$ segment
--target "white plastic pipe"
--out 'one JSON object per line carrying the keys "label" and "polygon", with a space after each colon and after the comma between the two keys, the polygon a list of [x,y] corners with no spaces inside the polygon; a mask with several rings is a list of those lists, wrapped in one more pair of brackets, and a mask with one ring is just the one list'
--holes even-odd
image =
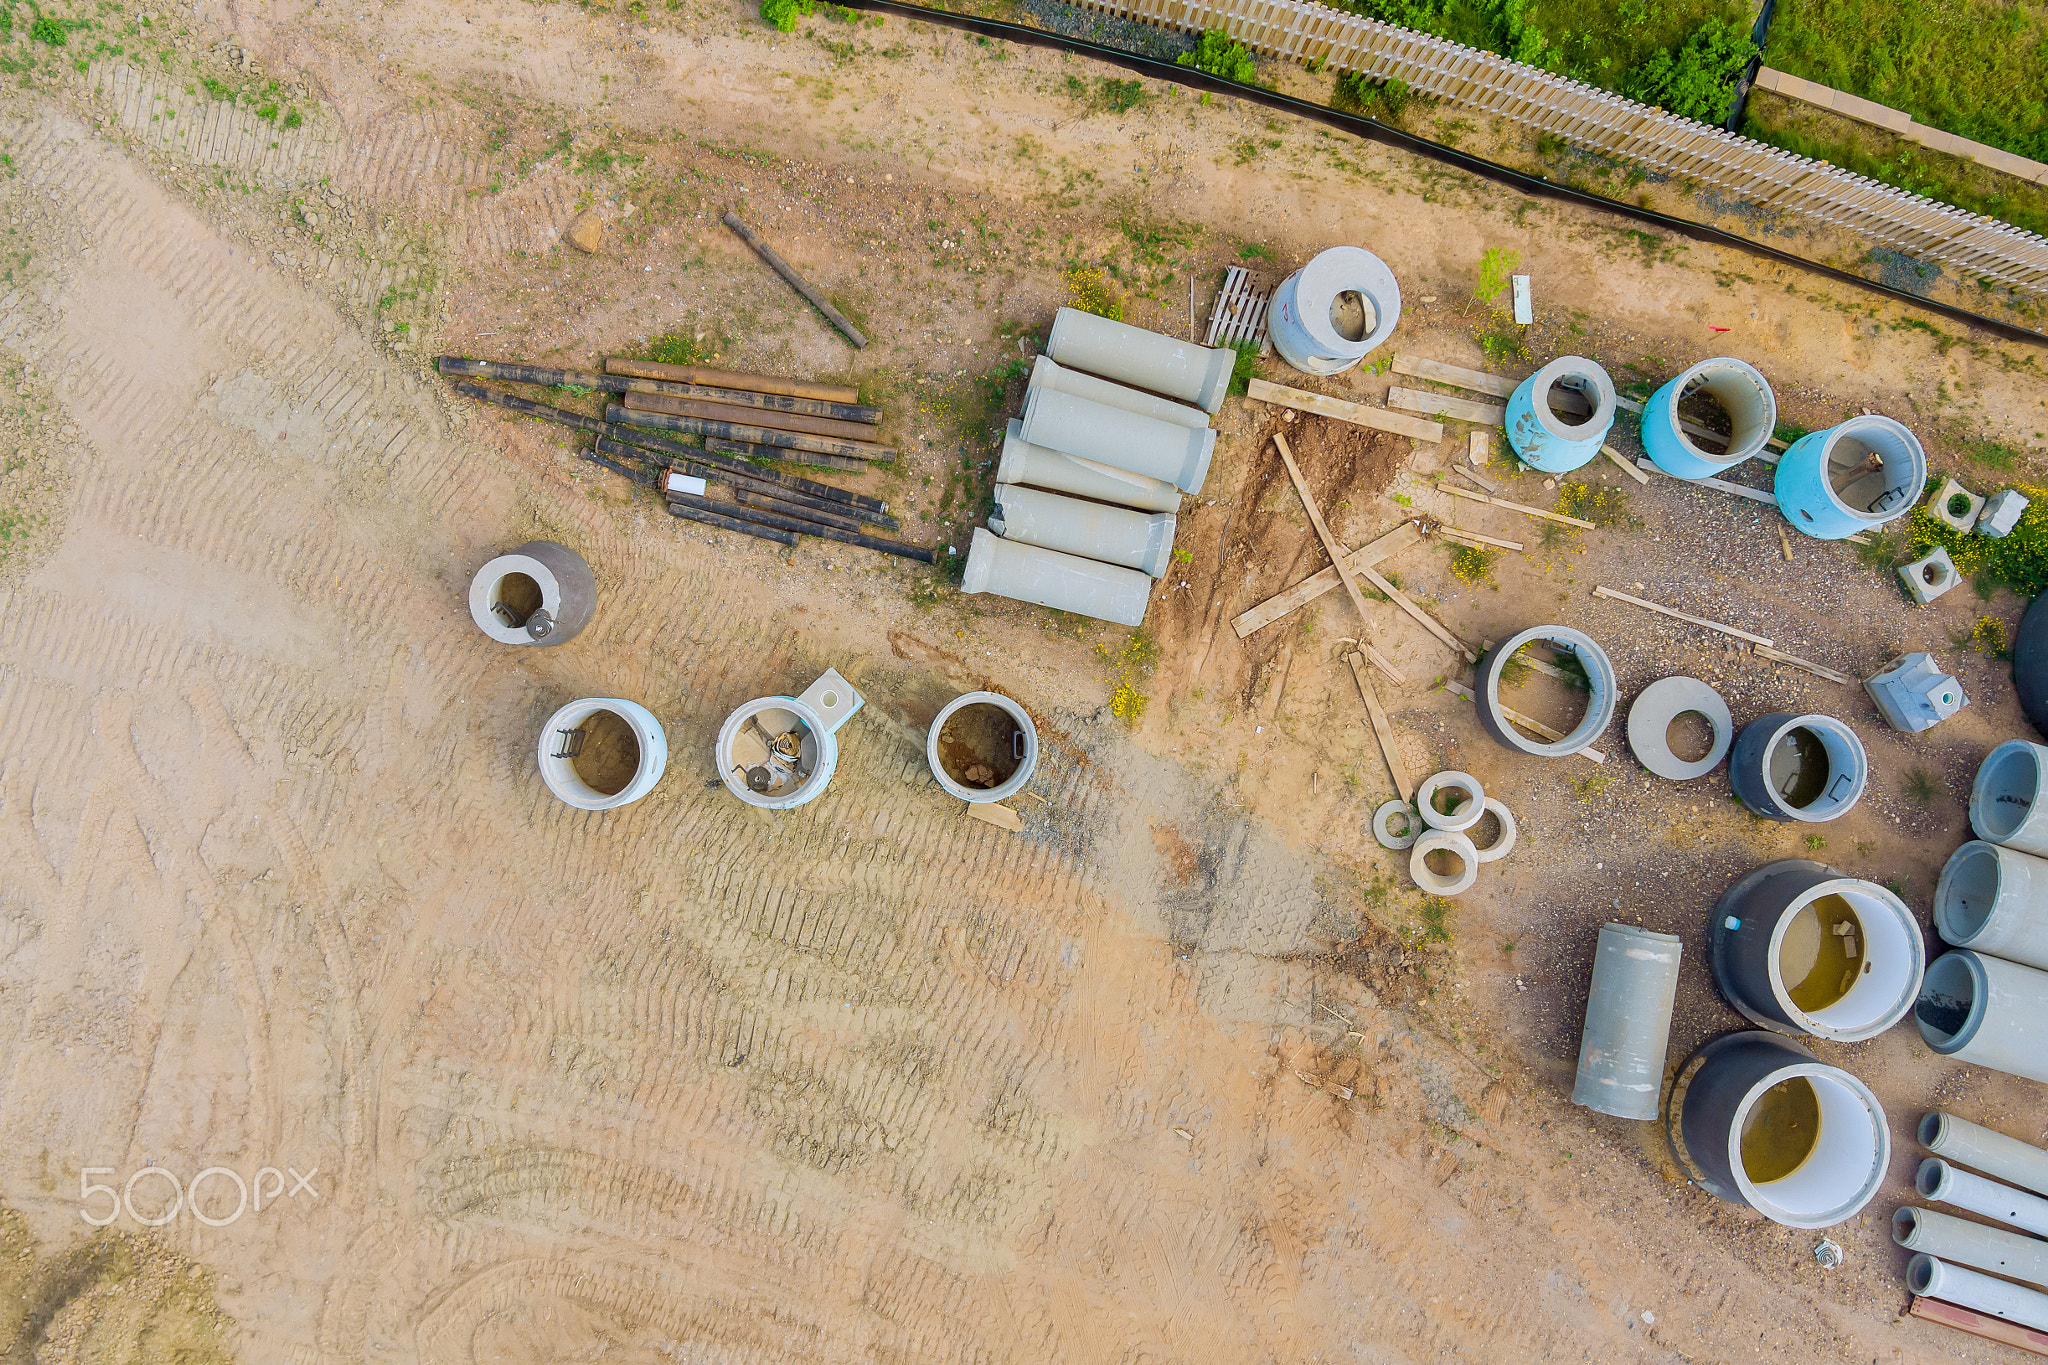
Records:
{"label": "white plastic pipe", "polygon": [[1164,576],[1171,559],[1176,525],[1175,513],[1144,513],[999,482],[994,490],[994,506],[988,518],[988,528],[1003,538],[1138,570],[1156,579]]}
{"label": "white plastic pipe", "polygon": [[2043,800],[2044,760],[2048,760],[2048,747],[2022,740],[2011,740],[1996,746],[1980,765],[1974,780],[1969,805],[1969,819],[1974,830],[1981,839],[2037,855],[2048,856],[2048,801]]}
{"label": "white plastic pipe", "polygon": [[1193,429],[1039,387],[1027,393],[1019,432],[1026,441],[1170,482],[1186,493],[1198,493],[1206,477],[1217,437],[1213,428]]}
{"label": "white plastic pipe", "polygon": [[1028,383],[1029,388],[1047,388],[1145,416],[1192,428],[1205,428],[1210,425],[1208,414],[1199,409],[1059,365],[1042,354],[1035,359]]}
{"label": "white plastic pipe", "polygon": [[2039,1330],[2048,1331],[2048,1294],[1945,1263],[1925,1253],[1915,1255],[1909,1263],[1907,1275],[1908,1287],[1914,1294],[1942,1300]]}
{"label": "white plastic pipe", "polygon": [[[1287,364],[1307,374],[1335,374],[1349,369],[1393,334],[1401,309],[1400,288],[1391,270],[1376,255],[1355,246],[1336,246],[1320,252],[1301,269],[1286,277],[1274,292],[1269,318],[1269,332],[1275,349]],[[1347,320],[1348,328],[1339,326],[1340,314]]]}
{"label": "white plastic pipe", "polygon": [[1130,626],[1142,624],[1154,581],[1141,572],[1000,538],[976,526],[963,574],[962,591],[970,593],[989,593]]}
{"label": "white plastic pipe", "polygon": [[2039,1147],[1937,1110],[1923,1115],[1917,1132],[1920,1143],[1937,1155],[2014,1185],[2048,1196],[2048,1152]]}
{"label": "white plastic pipe", "polygon": [[1904,1206],[1893,1214],[1893,1237],[1900,1246],[1941,1259],[2040,1285],[2048,1285],[2048,1243],[1932,1210]]}
{"label": "white plastic pipe", "polygon": [[1032,444],[1023,438],[1019,419],[1009,419],[995,480],[1000,484],[1030,485],[1145,511],[1177,511],[1182,494],[1172,483]]}
{"label": "white plastic pipe", "polygon": [[1928,966],[1914,1010],[1923,1039],[1939,1055],[2048,1083],[2048,996],[2048,973],[1964,949],[1954,949]]}
{"label": "white plastic pipe", "polygon": [[2036,1235],[2048,1236],[2048,1200],[1957,1168],[1938,1156],[1924,1159],[1915,1173],[1915,1187],[1922,1198],[1948,1204]]}
{"label": "white plastic pipe", "polygon": [[1201,346],[1068,307],[1059,308],[1044,351],[1058,364],[1190,403],[1213,415],[1222,406],[1237,357],[1234,350]]}
{"label": "white plastic pipe", "polygon": [[1939,934],[1947,943],[2037,968],[2048,969],[2048,860],[1980,840],[1973,840],[1960,846],[1943,867],[1935,892],[1934,921]]}

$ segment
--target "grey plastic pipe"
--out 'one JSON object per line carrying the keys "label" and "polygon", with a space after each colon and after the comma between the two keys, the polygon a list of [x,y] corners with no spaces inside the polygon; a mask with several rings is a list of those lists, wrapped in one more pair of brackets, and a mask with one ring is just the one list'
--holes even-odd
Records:
{"label": "grey plastic pipe", "polygon": [[1682,948],[1680,937],[1611,922],[1599,931],[1572,1102],[1621,1119],[1652,1120],[1657,1117]]}
{"label": "grey plastic pipe", "polygon": [[1042,354],[1035,359],[1028,383],[1028,388],[1047,388],[1145,416],[1192,428],[1205,428],[1210,425],[1208,413],[1193,407],[1061,366]]}
{"label": "grey plastic pipe", "polygon": [[2037,968],[2048,969],[2048,860],[1980,840],[1973,840],[1960,846],[1943,867],[1935,892],[1934,922],[1942,939],[1954,947],[1966,948]]}
{"label": "grey plastic pipe", "polygon": [[2048,747],[2019,739],[1998,744],[1984,759],[1975,775],[1969,805],[1969,819],[1978,838],[2040,856],[2048,856],[2048,803],[2043,800],[2044,760],[2048,760]]}
{"label": "grey plastic pipe", "polygon": [[988,528],[1002,538],[1141,571],[1156,579],[1164,576],[1171,560],[1176,524],[1175,513],[1144,513],[1017,486],[997,484],[994,493],[994,507],[987,520]]}
{"label": "grey plastic pipe", "polygon": [[1923,1039],[1939,1055],[2048,1083],[2048,1051],[2041,1043],[2048,1035],[2048,973],[1964,949],[1954,949],[1928,966],[1914,1011]]}
{"label": "grey plastic pipe", "polygon": [[1212,416],[1223,406],[1237,352],[1226,348],[1208,348],[1064,306],[1058,311],[1044,352],[1058,364],[1194,404]]}
{"label": "grey plastic pipe", "polygon": [[1000,484],[1029,485],[1147,511],[1177,511],[1182,494],[1172,483],[1032,444],[1023,438],[1019,419],[1009,419],[995,480]]}
{"label": "grey plastic pipe", "polygon": [[1917,1131],[1920,1143],[1936,1155],[2037,1193],[2048,1194],[2048,1152],[2039,1147],[1937,1110],[1923,1115]]}
{"label": "grey plastic pipe", "polygon": [[962,592],[988,593],[1130,626],[1142,624],[1154,581],[1142,572],[1000,538],[977,526],[974,531],[963,575]]}
{"label": "grey plastic pipe", "polygon": [[[1738,359],[1725,357],[1699,361],[1659,388],[1642,407],[1641,440],[1648,455],[1664,472],[1683,479],[1694,480],[1715,475],[1760,453],[1776,427],[1776,403],[1769,384],[1755,368]],[[1726,452],[1716,455],[1700,447],[1683,426],[1678,410],[1681,400],[1695,391],[1705,391],[1719,403],[1731,420],[1732,431]]]}
{"label": "grey plastic pipe", "polygon": [[1214,429],[1191,429],[1043,388],[1027,392],[1020,431],[1026,441],[1165,480],[1193,495],[1203,486],[1217,439]]}
{"label": "grey plastic pipe", "polygon": [[1897,1244],[1910,1250],[2039,1285],[2048,1285],[2048,1243],[1928,1209],[1902,1207],[1893,1214],[1893,1237]]}
{"label": "grey plastic pipe", "polygon": [[1924,1159],[1915,1173],[1915,1188],[1921,1197],[1948,1204],[2036,1235],[2048,1236],[2048,1200],[1956,1168],[1938,1156]]}
{"label": "grey plastic pipe", "polygon": [[1916,1295],[1938,1299],[2040,1330],[2048,1330],[2048,1294],[1948,1264],[1925,1253],[1915,1255],[1908,1264],[1907,1279],[1909,1289]]}

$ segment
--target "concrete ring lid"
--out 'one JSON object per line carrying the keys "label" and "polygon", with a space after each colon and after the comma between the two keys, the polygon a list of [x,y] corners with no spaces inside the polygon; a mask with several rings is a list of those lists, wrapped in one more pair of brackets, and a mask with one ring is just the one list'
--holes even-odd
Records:
{"label": "concrete ring lid", "polygon": [[[1428,826],[1412,806],[1397,798],[1384,803],[1375,810],[1370,823],[1372,833],[1381,846],[1391,850],[1403,850],[1411,847]],[[1406,816],[1407,828],[1404,834],[1397,835],[1392,832],[1390,822],[1395,815]]]}
{"label": "concrete ring lid", "polygon": [[[1690,676],[1676,675],[1655,681],[1641,692],[1630,708],[1627,720],[1627,737],[1631,750],[1648,771],[1667,780],[1687,781],[1711,772],[1726,757],[1734,739],[1732,716],[1726,702],[1709,684]],[[1707,754],[1697,761],[1680,760],[1671,750],[1668,737],[1669,726],[1680,714],[1696,713],[1708,720],[1714,738]]]}

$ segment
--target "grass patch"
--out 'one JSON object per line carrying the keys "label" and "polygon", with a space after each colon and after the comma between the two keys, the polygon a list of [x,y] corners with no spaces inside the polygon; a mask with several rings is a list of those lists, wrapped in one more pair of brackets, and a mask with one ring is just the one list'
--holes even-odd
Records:
{"label": "grass patch", "polygon": [[637,358],[663,364],[686,365],[698,364],[707,358],[706,348],[695,337],[677,333],[669,333],[655,340],[642,349]]}
{"label": "grass patch", "polygon": [[1461,581],[1471,586],[1491,581],[1498,554],[1493,549],[1482,546],[1460,546],[1453,553],[1450,564],[1451,573]]}
{"label": "grass patch", "polygon": [[1931,804],[1940,791],[1939,782],[1925,766],[1917,766],[1908,771],[1905,778],[1905,794],[1916,806],[1925,807]]}
{"label": "grass patch", "polygon": [[1584,481],[1572,481],[1559,486],[1556,506],[1558,511],[1590,522],[1602,529],[1632,529],[1642,526],[1641,520],[1632,513],[1630,496],[1624,489]]}
{"label": "grass patch", "polygon": [[1228,388],[1229,394],[1242,396],[1248,392],[1249,381],[1254,376],[1259,356],[1259,347],[1256,341],[1246,340],[1230,344],[1236,353]]}

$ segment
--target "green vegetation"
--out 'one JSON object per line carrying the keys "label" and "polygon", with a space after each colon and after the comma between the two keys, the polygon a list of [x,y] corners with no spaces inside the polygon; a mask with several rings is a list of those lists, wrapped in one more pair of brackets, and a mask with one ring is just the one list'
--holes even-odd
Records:
{"label": "green vegetation", "polygon": [[1256,83],[1256,68],[1251,55],[1241,44],[1233,41],[1224,29],[1211,29],[1204,33],[1194,51],[1181,54],[1176,60],[1177,64],[1194,68],[1209,74],[1246,84]]}
{"label": "green vegetation", "polygon": [[1588,521],[1603,529],[1630,529],[1642,524],[1633,514],[1628,493],[1620,488],[1574,480],[1561,485],[1558,490],[1557,511]]}
{"label": "green vegetation", "polygon": [[1337,80],[1337,98],[1334,102],[1341,108],[1354,108],[1359,112],[1397,123],[1411,103],[1412,89],[1398,77],[1379,82],[1361,73],[1352,72],[1340,75]]}
{"label": "green vegetation", "polygon": [[1755,49],[1744,28],[1710,17],[1676,49],[1661,49],[1632,69],[1622,84],[1624,95],[1702,123],[1719,124],[1727,118],[1735,86]]}
{"label": "green vegetation", "polygon": [[1915,766],[1905,776],[1905,793],[1915,805],[1923,807],[1929,806],[1940,791],[1938,781],[1925,766]]}
{"label": "green vegetation", "polygon": [[1254,341],[1242,341],[1231,344],[1236,353],[1228,388],[1229,394],[1242,396],[1248,392],[1248,384],[1254,374],[1259,354],[1258,343]]}
{"label": "green vegetation", "polygon": [[1113,320],[1121,320],[1123,313],[1123,302],[1100,270],[1074,268],[1067,271],[1066,280],[1069,290],[1069,302],[1072,307]]}
{"label": "green vegetation", "polygon": [[30,35],[33,40],[55,47],[65,45],[68,37],[65,25],[56,19],[46,15],[39,15],[33,22],[30,28]]}
{"label": "green vegetation", "polygon": [[1522,262],[1519,253],[1510,249],[1490,248],[1483,253],[1479,277],[1473,292],[1476,301],[1491,304],[1498,300],[1509,287],[1512,275]]}
{"label": "green vegetation", "polygon": [[1450,561],[1451,572],[1461,581],[1469,585],[1477,585],[1491,580],[1498,555],[1494,550],[1481,546],[1461,546],[1456,549]]}
{"label": "green vegetation", "polygon": [[2029,598],[2048,588],[2048,490],[2020,482],[2013,486],[2031,501],[2010,534],[2002,538],[1958,533],[1931,515],[1924,504],[1913,511],[1910,520],[1909,558],[1920,558],[1939,546],[1945,547],[1960,574],[1988,576]]}
{"label": "green vegetation", "polygon": [[1895,0],[1786,0],[1776,11],[1770,38],[1770,65],[1903,111],[1921,123],[2041,161],[2048,161],[2048,7],[2039,0],[1957,0],[1937,6],[1899,3]]}
{"label": "green vegetation", "polygon": [[1135,727],[1149,704],[1143,688],[1156,668],[1160,654],[1159,644],[1140,627],[1132,631],[1122,647],[1114,650],[1104,644],[1096,647],[1097,656],[1107,667],[1112,688],[1109,706],[1112,715]]}
{"label": "green vegetation", "polygon": [[700,342],[693,337],[678,333],[669,333],[655,340],[643,349],[637,358],[665,364],[686,365],[697,364],[706,358],[706,351]]}
{"label": "green vegetation", "polygon": [[762,19],[770,26],[782,32],[794,32],[799,18],[811,15],[816,9],[816,0],[762,0],[760,11]]}

